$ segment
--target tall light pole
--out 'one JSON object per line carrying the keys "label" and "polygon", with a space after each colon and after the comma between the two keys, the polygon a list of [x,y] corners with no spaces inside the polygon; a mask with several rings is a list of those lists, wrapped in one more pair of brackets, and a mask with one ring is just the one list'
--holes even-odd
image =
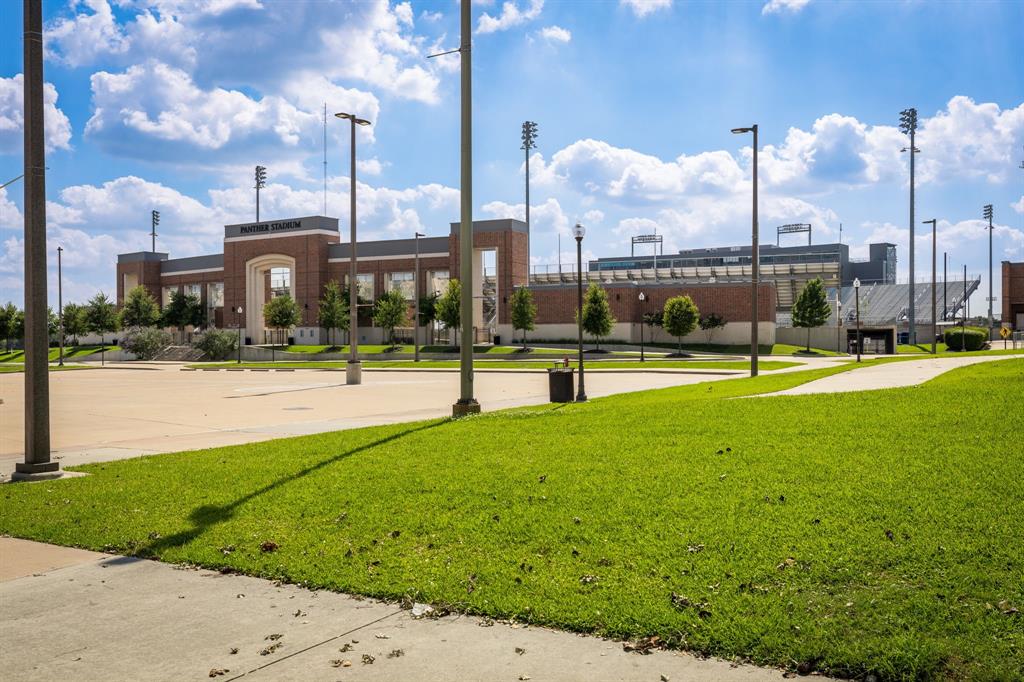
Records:
{"label": "tall light pole", "polygon": [[357,232],[356,209],[356,125],[365,126],[370,125],[370,121],[355,116],[354,114],[341,112],[334,114],[337,118],[350,120],[350,233],[349,306],[350,351],[346,369],[346,385],[361,385],[361,365],[358,355],[358,294],[357,271]]}
{"label": "tall light pole", "polygon": [[233,310],[237,315],[238,338],[237,357],[237,364],[241,364],[242,344],[242,319],[243,307],[239,306]]}
{"label": "tall light pole", "polygon": [[480,412],[480,406],[474,395],[473,372],[473,240],[472,209],[472,64],[471,57],[472,33],[471,0],[462,0],[460,10],[460,23],[461,103],[460,197],[459,268],[461,281],[460,314],[461,333],[460,356],[460,398],[453,406],[453,417],[459,417]]}
{"label": "tall light pole", "polygon": [[944,251],[944,263],[943,286],[943,320],[945,321],[947,317],[946,310],[948,304],[947,289],[948,258],[948,253]]}
{"label": "tall light pole", "polygon": [[988,305],[988,335],[990,341],[992,339],[993,321],[993,266],[992,262],[993,258],[992,254],[993,248],[992,242],[993,232],[993,206],[990,204],[984,206],[983,211],[983,217],[988,220],[988,234],[989,238],[988,242],[989,250],[989,282]]}
{"label": "tall light pole", "polygon": [[910,153],[910,164],[909,237],[909,294],[908,327],[909,342],[916,345],[915,286],[915,154],[921,151],[915,147],[915,138],[917,126],[917,112],[915,108],[909,108],[900,112],[900,131],[910,136],[910,147],[904,147],[901,151]]}
{"label": "tall light pole", "polygon": [[573,234],[577,244],[577,304],[578,350],[579,380],[576,402],[584,402],[588,399],[585,392],[584,377],[583,332],[583,286],[582,255],[581,246],[586,230],[581,224],[577,223],[573,229]]}
{"label": "tall light pole", "polygon": [[966,329],[968,313],[967,298],[967,275],[966,264],[963,265],[963,308],[961,341],[962,349],[966,350],[966,344],[964,336]]}
{"label": "tall light pole", "polygon": [[753,134],[752,195],[752,289],[751,354],[750,375],[755,378],[758,374],[758,338],[759,316],[758,294],[759,276],[759,241],[758,218],[758,124],[750,127],[731,129],[732,134],[744,134],[749,132]]}
{"label": "tall light pole", "polygon": [[155,245],[155,240],[157,236],[156,228],[160,221],[160,212],[156,210],[151,210],[151,230],[152,250],[155,254],[156,250]]}
{"label": "tall light pole", "polygon": [[58,255],[58,314],[59,336],[59,359],[58,366],[64,366],[64,347],[65,343],[63,317],[62,294],[62,254],[63,248],[59,245],[57,249]]}
{"label": "tall light pole", "polygon": [[646,294],[641,290],[638,296],[640,315],[641,350],[641,356],[640,361],[645,363],[644,329],[645,320],[644,317],[644,304],[646,300]]}
{"label": "tall light pole", "polygon": [[841,313],[842,309],[841,292],[841,280],[840,282],[840,286],[837,290],[836,299],[837,336],[837,352],[842,353],[841,333],[842,327],[842,320]]}
{"label": "tall light pole", "polygon": [[260,190],[266,186],[266,167],[260,165],[256,165],[254,174],[255,178],[256,202],[256,222],[260,223]]}
{"label": "tall light pole", "polygon": [[856,318],[856,351],[857,357],[856,362],[861,363],[861,346],[862,342],[861,337],[861,326],[859,312],[859,296],[860,282],[859,278],[855,278],[853,284],[855,292]]}
{"label": "tall light pole", "polygon": [[415,247],[414,302],[414,361],[419,363],[419,339],[420,313],[420,277],[419,238],[426,235],[416,232],[414,233]]}
{"label": "tall light pole", "polygon": [[522,125],[522,139],[523,143],[522,148],[525,154],[525,220],[527,227],[527,257],[528,275],[529,277],[530,259],[531,233],[530,210],[530,172],[529,168],[530,150],[536,148],[537,124],[531,121],[525,121]]}
{"label": "tall light pole", "polygon": [[936,306],[936,290],[937,286],[936,277],[936,248],[937,244],[936,239],[936,219],[932,219],[921,222],[923,224],[932,224],[932,284],[931,288],[932,308],[931,318],[932,316],[931,351],[934,356],[937,352],[936,339],[937,335]]}
{"label": "tall light pole", "polygon": [[42,11],[42,0],[23,0],[24,53],[23,78],[24,126],[24,240],[25,310],[24,431],[25,443],[24,462],[17,462],[12,479],[28,479],[55,475],[59,470],[59,462],[51,460],[48,376],[48,328],[46,250],[45,146]]}

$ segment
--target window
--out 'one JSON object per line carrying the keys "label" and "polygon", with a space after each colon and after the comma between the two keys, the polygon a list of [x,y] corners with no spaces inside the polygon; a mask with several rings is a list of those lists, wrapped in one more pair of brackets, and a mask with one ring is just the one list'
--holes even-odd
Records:
{"label": "window", "polygon": [[291,294],[291,270],[288,268],[272,268],[270,271],[270,280],[271,296],[274,297]]}
{"label": "window", "polygon": [[442,295],[447,288],[450,275],[448,270],[435,270],[427,272],[427,281],[426,283],[427,295],[437,294]]}
{"label": "window", "polygon": [[[357,274],[357,292],[358,298],[367,301],[374,301],[374,275],[371,273],[364,274]],[[349,275],[345,276],[345,286],[349,287]]]}
{"label": "window", "polygon": [[178,288],[177,286],[165,286],[162,290],[162,307],[167,307],[171,302],[172,295],[177,292]]}
{"label": "window", "polygon": [[202,288],[200,284],[188,284],[184,286],[184,292],[186,296],[193,296],[197,299],[201,300],[201,294]]}
{"label": "window", "polygon": [[221,281],[216,283],[209,283],[207,291],[207,304],[209,308],[222,308],[224,305],[224,285]]}
{"label": "window", "polygon": [[415,296],[415,284],[413,272],[391,272],[388,277],[388,291],[399,291],[405,300],[412,301]]}

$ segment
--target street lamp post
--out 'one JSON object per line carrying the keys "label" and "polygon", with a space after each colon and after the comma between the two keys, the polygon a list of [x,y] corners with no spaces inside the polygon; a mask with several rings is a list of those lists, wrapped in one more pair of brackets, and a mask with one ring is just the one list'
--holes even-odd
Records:
{"label": "street lamp post", "polygon": [[936,337],[937,336],[936,307],[936,290],[937,286],[936,277],[936,223],[936,219],[932,219],[921,222],[923,224],[932,224],[932,284],[931,288],[932,310],[931,316],[932,318],[931,351],[934,356],[937,352]]}
{"label": "street lamp post", "polygon": [[64,366],[64,347],[65,343],[63,319],[62,296],[62,254],[63,248],[59,245],[57,249],[58,255],[58,313],[59,335],[59,359],[58,366]]}
{"label": "street lamp post", "polygon": [[947,319],[946,309],[948,304],[947,282],[948,266],[948,253],[944,251],[944,263],[943,286],[943,321]]}
{"label": "street lamp post", "polygon": [[585,392],[584,371],[583,340],[583,289],[582,253],[581,246],[586,230],[581,224],[577,223],[573,229],[573,234],[577,244],[577,298],[578,354],[579,378],[576,402],[583,402],[588,399]]}
{"label": "street lamp post", "polygon": [[641,357],[640,361],[645,362],[644,343],[644,326],[645,322],[644,315],[644,302],[647,300],[644,292],[640,291],[638,297],[640,312]]}
{"label": "street lamp post", "polygon": [[758,300],[759,268],[758,194],[758,124],[748,127],[731,129],[732,134],[744,134],[750,132],[753,136],[752,179],[752,252],[751,256],[752,268],[752,294],[751,343],[751,357],[750,374],[752,378],[758,375],[758,323],[759,319]]}
{"label": "street lamp post", "polygon": [[340,112],[335,114],[337,118],[350,120],[350,208],[349,301],[350,352],[346,370],[346,385],[357,385],[361,383],[361,365],[358,355],[358,304],[356,196],[356,125],[365,126],[370,125],[370,121],[356,117],[354,114]]}
{"label": "street lamp post", "polygon": [[480,403],[474,398],[473,367],[474,333],[473,320],[473,218],[472,187],[473,183],[472,148],[472,2],[462,1],[460,8],[460,171],[459,269],[461,282],[460,311],[461,340],[460,349],[460,398],[452,407],[454,417],[460,417],[480,412]]}
{"label": "street lamp post", "polygon": [[856,313],[856,342],[857,362],[861,363],[861,326],[859,312],[859,294],[860,282],[859,278],[855,278],[853,284],[855,291]]}
{"label": "street lamp post", "polygon": [[837,332],[837,352],[842,353],[841,333],[842,327],[842,311],[841,288],[841,283],[837,290],[836,299],[836,310]]}
{"label": "street lamp post", "polygon": [[901,151],[910,153],[910,166],[909,245],[909,293],[908,330],[911,344],[917,344],[916,334],[915,293],[915,154],[921,151],[915,147],[915,139],[917,124],[917,112],[915,108],[909,108],[900,112],[900,130],[910,138],[910,147],[904,147]]}
{"label": "street lamp post", "polygon": [[415,247],[414,302],[414,362],[419,362],[419,339],[420,313],[420,283],[419,238],[426,235],[416,232],[414,233]]}
{"label": "street lamp post", "polygon": [[993,321],[993,284],[992,247],[993,225],[993,206],[990,204],[984,206],[983,213],[983,217],[988,220],[988,233],[989,238],[988,242],[989,252],[989,283],[988,306],[988,336],[990,341],[992,339]]}
{"label": "street lamp post", "polygon": [[241,364],[242,344],[242,319],[243,307],[239,306],[234,309],[237,315],[238,342],[237,346],[237,364]]}

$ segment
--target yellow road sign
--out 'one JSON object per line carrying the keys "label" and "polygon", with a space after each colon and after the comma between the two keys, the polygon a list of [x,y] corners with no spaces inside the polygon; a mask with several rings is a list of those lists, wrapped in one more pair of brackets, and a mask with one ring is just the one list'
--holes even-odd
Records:
{"label": "yellow road sign", "polygon": [[1003,340],[1010,338],[1012,331],[1007,327],[1001,327],[1000,332],[1000,336]]}

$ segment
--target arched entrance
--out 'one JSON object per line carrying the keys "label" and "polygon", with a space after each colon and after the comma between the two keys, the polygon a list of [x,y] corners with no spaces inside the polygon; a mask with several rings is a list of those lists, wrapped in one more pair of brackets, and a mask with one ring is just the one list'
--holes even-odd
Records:
{"label": "arched entrance", "polygon": [[246,329],[255,344],[263,343],[266,327],[263,316],[263,306],[271,296],[271,288],[277,290],[286,289],[290,296],[295,299],[295,279],[296,270],[294,257],[282,254],[266,254],[254,258],[246,262],[245,277],[245,293]]}

